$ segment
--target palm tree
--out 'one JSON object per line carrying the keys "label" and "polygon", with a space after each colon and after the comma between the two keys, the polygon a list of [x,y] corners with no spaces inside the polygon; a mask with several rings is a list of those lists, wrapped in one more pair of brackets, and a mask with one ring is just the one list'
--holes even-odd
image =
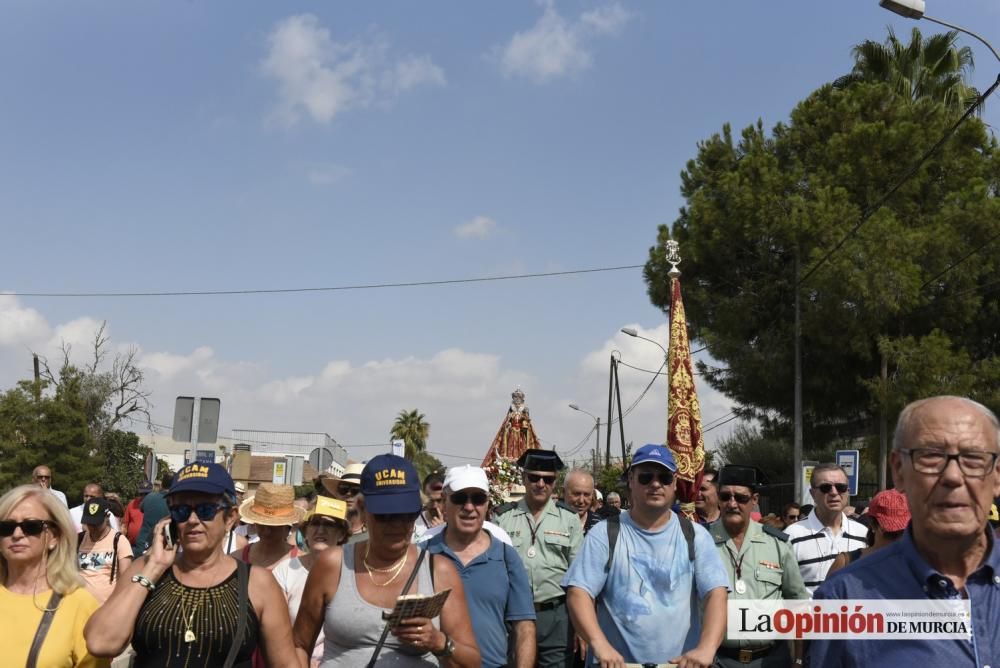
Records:
{"label": "palm tree", "polygon": [[918,28],[913,27],[909,44],[904,46],[890,26],[888,36],[884,44],[869,39],[851,49],[855,62],[851,73],[836,80],[833,84],[835,88],[845,88],[857,82],[887,82],[897,95],[911,101],[926,98],[933,99],[958,112],[964,112],[979,96],[979,92],[966,81],[974,66],[973,53],[969,47],[956,48],[955,43],[960,33],[953,30],[946,33],[933,35],[925,39]]}
{"label": "palm tree", "polygon": [[428,437],[430,426],[425,419],[425,415],[415,409],[411,411],[401,410],[391,429],[391,438],[396,439],[402,439],[405,443],[405,457],[413,462],[418,453],[426,452],[426,441]]}

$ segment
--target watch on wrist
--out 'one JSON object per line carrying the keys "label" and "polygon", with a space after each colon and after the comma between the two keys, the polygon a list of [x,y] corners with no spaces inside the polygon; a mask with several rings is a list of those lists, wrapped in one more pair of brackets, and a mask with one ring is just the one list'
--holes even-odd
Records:
{"label": "watch on wrist", "polygon": [[433,651],[432,654],[437,657],[443,658],[452,656],[455,650],[455,642],[445,633],[445,641],[444,648],[439,651]]}

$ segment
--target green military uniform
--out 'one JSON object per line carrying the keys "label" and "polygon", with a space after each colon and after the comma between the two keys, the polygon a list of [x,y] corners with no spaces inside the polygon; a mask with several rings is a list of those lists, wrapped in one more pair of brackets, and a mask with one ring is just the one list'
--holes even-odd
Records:
{"label": "green military uniform", "polygon": [[551,499],[544,506],[536,522],[523,499],[515,504],[506,504],[497,509],[497,522],[510,536],[514,547],[524,563],[531,583],[536,610],[537,662],[538,667],[565,666],[572,658],[572,652],[567,659],[568,647],[572,637],[564,591],[560,584],[573,559],[577,554],[583,538],[583,532],[579,518],[572,509]]}
{"label": "green military uniform", "polygon": [[[779,530],[750,520],[741,545],[738,549],[720,519],[708,527],[730,578],[729,599],[809,599],[809,594],[804,585],[793,551],[787,541],[789,537]],[[767,668],[791,665],[786,641],[731,640],[727,637],[723,642],[717,661],[720,666]],[[772,652],[765,653],[775,642],[781,643]]]}

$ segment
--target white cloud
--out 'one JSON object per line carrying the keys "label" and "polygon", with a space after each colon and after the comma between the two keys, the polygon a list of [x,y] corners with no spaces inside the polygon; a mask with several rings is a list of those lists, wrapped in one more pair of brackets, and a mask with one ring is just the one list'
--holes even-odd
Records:
{"label": "white cloud", "polygon": [[304,114],[317,123],[329,123],[339,114],[350,109],[365,108],[376,102],[388,103],[397,95],[421,85],[442,85],[446,83],[443,71],[426,56],[407,55],[395,62],[390,62],[387,42],[381,37],[345,42],[334,42],[330,33],[313,14],[303,14],[289,17],[279,22],[268,36],[269,51],[261,64],[261,73],[277,82],[279,91],[278,118],[289,125],[297,122]]}
{"label": "white cloud", "polygon": [[456,236],[463,239],[486,239],[493,233],[496,227],[496,223],[492,218],[485,216],[477,216],[471,220],[455,227],[453,231]]}
{"label": "white cloud", "polygon": [[0,346],[14,346],[48,338],[50,333],[48,325],[43,316],[37,310],[20,306],[16,297],[9,295],[0,294]]}
{"label": "white cloud", "polygon": [[524,76],[540,84],[558,77],[580,73],[591,66],[593,58],[587,47],[591,38],[602,35],[614,35],[621,32],[631,15],[617,3],[601,7],[584,13],[576,21],[568,21],[557,12],[552,1],[544,3],[543,14],[529,30],[515,33],[504,48],[496,50],[502,72],[507,76]]}

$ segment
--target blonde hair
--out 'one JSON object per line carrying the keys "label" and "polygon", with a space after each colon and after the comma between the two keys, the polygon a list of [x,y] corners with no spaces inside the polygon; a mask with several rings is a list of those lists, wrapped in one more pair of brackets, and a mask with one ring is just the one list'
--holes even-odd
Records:
{"label": "blonde hair", "polygon": [[[64,595],[71,593],[84,584],[79,574],[76,539],[73,523],[68,510],[56,496],[47,490],[33,485],[23,485],[10,490],[0,498],[0,519],[6,519],[17,506],[27,499],[33,497],[44,507],[48,514],[49,528],[57,539],[56,547],[46,553],[46,572],[48,583],[52,590]],[[0,554],[0,579],[5,583],[8,573],[6,559]]]}

